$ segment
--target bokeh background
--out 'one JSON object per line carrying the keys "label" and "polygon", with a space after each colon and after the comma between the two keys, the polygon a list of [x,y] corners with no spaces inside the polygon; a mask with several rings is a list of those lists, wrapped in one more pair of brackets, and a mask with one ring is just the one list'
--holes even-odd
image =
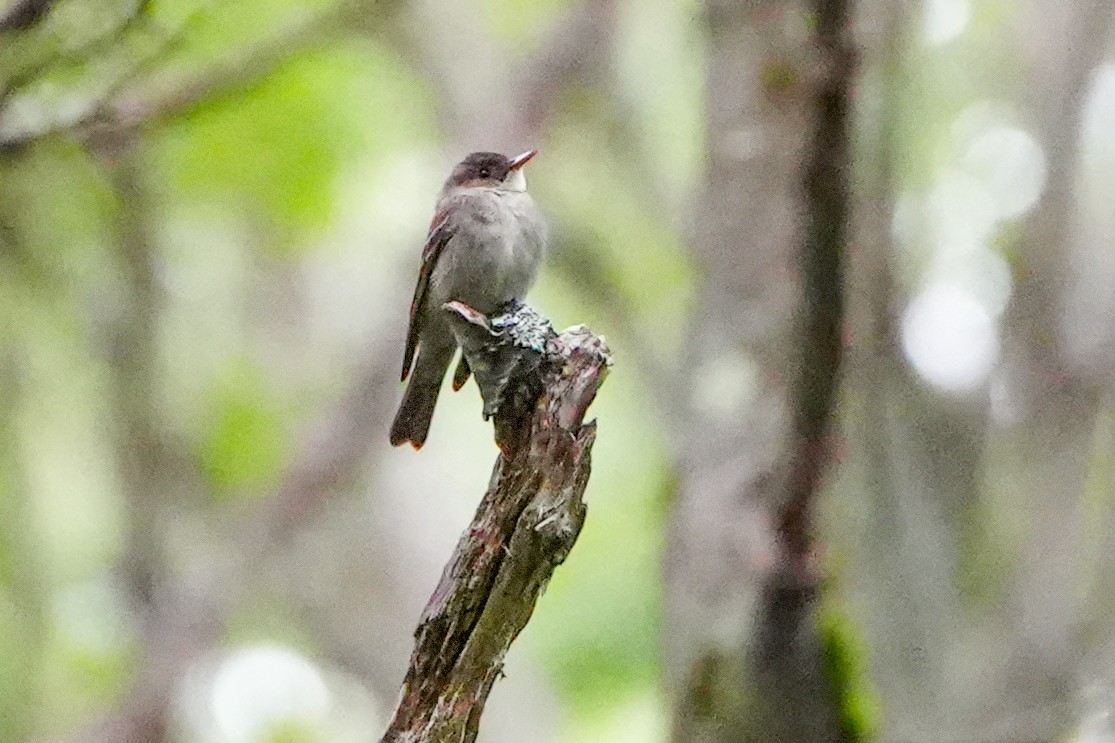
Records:
{"label": "bokeh background", "polygon": [[[486,485],[496,453],[474,386],[442,397],[429,442],[420,453],[388,446],[409,299],[435,195],[451,165],[471,150],[542,151],[528,168],[529,189],[553,221],[552,255],[531,299],[559,328],[582,322],[608,338],[616,363],[591,412],[600,420],[585,530],[514,647],[483,721],[480,740],[568,743],[778,739],[728,730],[702,739],[678,720],[711,648],[746,651],[758,577],[773,554],[761,485],[780,460],[783,376],[795,368],[793,228],[804,210],[798,184],[811,81],[829,74],[804,44],[813,24],[807,3],[676,0],[0,0],[0,741],[354,742],[379,740],[398,694],[417,617]],[[1115,420],[1110,393],[1115,365],[1115,6],[1104,0],[864,0],[850,4],[858,74],[854,88],[843,360],[833,451],[812,528],[822,585],[816,618],[847,739],[905,741],[1115,740],[1115,543]],[[708,694],[709,709],[742,701]]]}

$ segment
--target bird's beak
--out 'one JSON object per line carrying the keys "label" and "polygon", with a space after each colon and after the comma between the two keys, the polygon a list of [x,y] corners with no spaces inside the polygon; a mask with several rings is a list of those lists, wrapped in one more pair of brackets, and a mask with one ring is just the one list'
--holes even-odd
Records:
{"label": "bird's beak", "polygon": [[538,150],[530,150],[515,157],[511,160],[510,167],[511,171],[519,170],[521,168],[534,157],[538,154]]}

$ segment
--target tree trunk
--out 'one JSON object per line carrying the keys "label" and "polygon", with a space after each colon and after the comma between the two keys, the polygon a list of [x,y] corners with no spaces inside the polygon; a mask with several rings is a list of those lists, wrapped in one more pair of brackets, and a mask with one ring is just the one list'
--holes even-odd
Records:
{"label": "tree trunk", "polygon": [[689,378],[693,380],[682,464],[683,478],[674,511],[667,560],[667,665],[675,699],[674,740],[683,743],[758,741],[842,741],[855,736],[845,718],[840,685],[818,621],[819,575],[812,557],[812,513],[816,493],[831,451],[830,419],[839,373],[848,197],[848,96],[855,67],[848,37],[849,3],[843,1],[713,2],[706,4],[709,29],[708,176],[696,216],[694,248],[703,279]]}

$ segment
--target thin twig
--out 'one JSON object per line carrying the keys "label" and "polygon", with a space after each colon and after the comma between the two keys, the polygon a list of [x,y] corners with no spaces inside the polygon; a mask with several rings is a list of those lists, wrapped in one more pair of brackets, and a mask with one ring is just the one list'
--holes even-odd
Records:
{"label": "thin twig", "polygon": [[118,43],[131,31],[149,18],[145,13],[147,2],[142,0],[135,4],[130,12],[114,27],[74,49],[61,49],[29,64],[6,80],[0,94],[0,110],[14,93],[33,84],[49,72],[63,66],[75,66],[87,63],[93,56]]}
{"label": "thin twig", "polygon": [[43,20],[54,4],[54,0],[19,0],[0,20],[0,31],[7,30],[23,30],[33,27]]}
{"label": "thin twig", "polygon": [[0,130],[0,147],[20,147],[54,135],[69,133],[84,137],[101,130],[115,131],[162,123],[190,113],[203,104],[227,95],[238,93],[260,82],[280,63],[305,50],[321,43],[343,28],[345,20],[368,4],[370,0],[341,0],[321,14],[299,21],[247,50],[238,50],[212,63],[196,75],[157,91],[123,94],[162,62],[184,32],[180,28],[156,51],[135,62],[129,69],[110,84],[103,95],[70,113],[21,130],[11,131]]}

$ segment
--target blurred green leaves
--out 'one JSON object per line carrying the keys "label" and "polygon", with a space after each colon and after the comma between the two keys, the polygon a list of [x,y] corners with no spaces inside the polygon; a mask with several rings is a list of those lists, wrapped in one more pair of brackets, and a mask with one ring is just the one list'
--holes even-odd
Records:
{"label": "blurred green leaves", "polygon": [[[390,38],[375,21],[385,4],[363,4],[350,27],[317,25],[338,4],[327,0],[155,0],[109,54],[97,45],[134,5],[66,0],[67,14],[37,34],[45,57],[63,43],[71,54],[23,93],[43,97],[45,109],[99,98],[133,59],[153,58],[119,98],[140,105],[200,81],[212,95],[139,128],[142,199],[159,302],[153,309],[155,397],[184,476],[174,494],[169,542],[207,545],[206,518],[235,498],[266,494],[276,485],[291,455],[292,431],[312,385],[345,385],[342,369],[308,370],[294,354],[346,354],[318,338],[323,317],[340,317],[361,302],[327,304],[351,286],[330,276],[350,270],[322,244],[366,262],[369,233],[382,253],[403,248],[363,211],[364,198],[400,203],[410,192],[399,178],[428,179],[441,139],[437,123],[445,117],[425,77],[407,66],[407,39]],[[26,407],[33,516],[20,521],[22,533],[47,542],[42,559],[50,565],[32,597],[54,610],[27,617],[12,612],[10,587],[0,585],[0,653],[17,663],[16,683],[38,677],[45,699],[31,711],[70,710],[52,725],[75,725],[95,707],[115,703],[133,668],[135,643],[126,597],[113,594],[112,562],[119,556],[130,507],[119,498],[111,464],[114,410],[105,393],[106,324],[124,287],[114,280],[121,204],[102,172],[114,153],[91,154],[79,137],[53,136],[0,160],[0,219],[13,226],[29,262],[12,266],[0,255],[0,283],[17,276],[20,293],[3,291],[36,365]],[[699,36],[682,20],[699,5],[688,0],[662,18],[630,8],[623,10],[624,66],[619,81],[564,95],[546,146],[548,174],[531,183],[556,225],[577,225],[576,249],[593,258],[603,284],[627,313],[622,323],[611,317],[610,299],[578,284],[574,255],[558,304],[568,322],[588,321],[622,349],[628,333],[649,333],[664,344],[684,326],[692,294],[693,274],[675,227],[684,194],[698,173],[700,66],[689,45]],[[656,724],[660,608],[661,494],[671,482],[659,430],[648,424],[634,363],[619,365],[595,409],[607,423],[598,441],[589,520],[577,549],[557,575],[528,630],[549,677],[570,704],[571,717],[610,721],[632,713]],[[552,23],[576,4],[569,0],[487,0],[479,9],[496,39],[517,53],[544,40]],[[253,595],[225,625],[225,641],[274,639],[313,648],[315,630],[282,598]],[[309,730],[275,728],[273,741],[308,740]],[[191,569],[194,552],[171,548],[174,568]],[[290,36],[292,54],[277,66],[274,41]],[[27,639],[39,631],[47,648],[37,657]],[[11,56],[0,48],[0,77]],[[108,590],[83,591],[86,580]]]}
{"label": "blurred green leaves", "polygon": [[879,697],[872,686],[867,664],[868,649],[863,634],[845,610],[829,595],[816,616],[817,628],[824,647],[824,671],[826,679],[840,699],[839,706],[844,739],[850,743],[862,743],[873,739],[878,733],[882,716]]}
{"label": "blurred green leaves", "polygon": [[22,268],[21,278],[35,282],[48,279],[71,283],[95,276],[99,268],[96,258],[108,238],[108,218],[111,212],[113,197],[105,178],[85,152],[75,143],[59,139],[54,139],[33,146],[20,156],[0,163],[0,222],[5,228],[1,244],[10,258],[17,258]]}
{"label": "blurred green leaves", "polygon": [[315,727],[306,722],[295,719],[272,723],[259,738],[259,743],[319,743],[323,738]]}
{"label": "blurred green leaves", "polygon": [[640,394],[630,369],[616,365],[592,410],[603,422],[595,445],[593,475],[586,492],[589,515],[575,549],[556,573],[524,634],[536,649],[552,682],[569,702],[569,707],[586,727],[605,725],[617,706],[637,700],[656,688],[660,672],[658,651],[661,635],[662,584],[660,570],[666,500],[671,496],[675,482],[663,456],[660,432],[646,425],[638,406]]}
{"label": "blurred green leaves", "polygon": [[215,2],[211,0],[152,0],[149,13],[154,23],[163,27],[181,29],[180,40],[176,45],[177,61],[194,65],[256,42],[295,22],[319,16],[338,4],[338,0],[241,0],[237,2]]}
{"label": "blurred green leaves", "polygon": [[288,438],[279,406],[273,394],[265,371],[247,359],[239,358],[231,361],[224,372],[215,382],[209,398],[210,422],[200,445],[199,457],[203,471],[211,483],[213,493],[219,494],[242,490],[259,491],[276,482],[289,452]]}
{"label": "blurred green leaves", "polygon": [[517,42],[535,35],[547,23],[574,4],[571,0],[484,0],[483,4],[487,21],[494,34],[500,39],[507,42]]}
{"label": "blurred green leaves", "polygon": [[53,712],[42,721],[50,731],[59,734],[81,724],[92,711],[115,701],[127,686],[137,658],[135,627],[130,620],[123,597],[113,582],[108,570],[98,565],[97,574],[87,579],[65,582],[50,593],[50,625],[40,677],[42,688],[42,708]]}
{"label": "blurred green leaves", "polygon": [[[25,610],[9,586],[4,581],[0,586],[0,736],[5,740],[19,740],[24,738],[31,729],[31,712],[37,700],[38,685],[33,683],[29,686],[28,682],[35,678],[34,671],[40,659],[42,635],[37,616]],[[6,560],[17,558],[8,545],[4,545],[4,551],[0,555]]]}
{"label": "blurred green leaves", "polygon": [[23,468],[21,447],[16,444],[18,430],[15,399],[20,371],[4,346],[0,344],[0,374],[7,386],[0,395],[0,435],[5,443],[0,449],[0,740],[22,740],[30,733],[32,722],[31,710],[38,699],[38,683],[29,682],[40,659],[44,637],[43,595],[36,588],[39,556],[32,536],[34,532],[31,505],[26,497],[26,480]]}
{"label": "blurred green leaves", "polygon": [[[682,334],[689,317],[693,295],[693,275],[688,256],[664,212],[647,208],[662,196],[646,185],[646,165],[618,157],[612,144],[603,136],[585,136],[583,122],[597,106],[589,99],[580,104],[590,109],[556,122],[550,136],[554,150],[564,153],[546,164],[558,174],[547,179],[541,202],[560,205],[560,213],[566,221],[560,233],[571,240],[575,255],[556,254],[550,261],[570,279],[568,291],[583,293],[588,312],[605,310],[602,331],[612,336],[624,324],[623,330],[645,336],[663,351]],[[615,139],[622,139],[623,132],[611,132]]]}
{"label": "blurred green leaves", "polygon": [[290,228],[323,227],[333,215],[335,180],[357,158],[382,158],[399,149],[433,139],[432,102],[427,92],[392,54],[367,41],[352,41],[306,53],[288,62],[244,94],[223,100],[218,98],[161,136],[160,165],[170,176],[172,185],[188,199],[224,204],[231,209],[243,208],[278,227],[276,247],[283,248],[282,234]]}

